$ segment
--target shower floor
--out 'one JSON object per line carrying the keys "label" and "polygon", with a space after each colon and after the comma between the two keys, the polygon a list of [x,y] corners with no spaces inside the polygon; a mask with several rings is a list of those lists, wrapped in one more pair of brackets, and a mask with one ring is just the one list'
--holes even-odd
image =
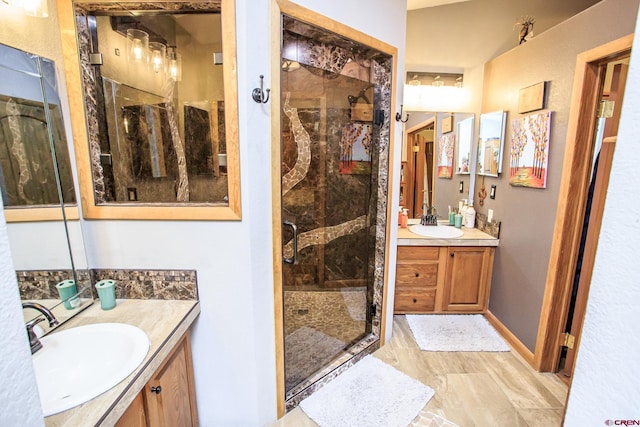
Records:
{"label": "shower floor", "polygon": [[366,287],[326,291],[284,291],[285,376],[285,387],[287,391],[291,389],[345,351],[352,343],[356,342],[366,334]]}

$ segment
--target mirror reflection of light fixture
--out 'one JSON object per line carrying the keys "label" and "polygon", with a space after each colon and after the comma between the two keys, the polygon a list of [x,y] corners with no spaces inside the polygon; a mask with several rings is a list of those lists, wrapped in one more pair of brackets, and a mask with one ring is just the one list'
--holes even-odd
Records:
{"label": "mirror reflection of light fixture", "polygon": [[167,54],[168,68],[168,74],[171,79],[175,81],[182,81],[182,59],[181,55],[176,52],[176,47],[172,46],[168,48]]}
{"label": "mirror reflection of light fixture", "polygon": [[164,44],[157,42],[150,42],[149,45],[150,61],[149,61],[151,69],[156,73],[159,73],[160,71],[164,71],[166,58],[166,47]]}
{"label": "mirror reflection of light fixture", "polygon": [[130,61],[138,63],[143,63],[147,61],[147,53],[149,46],[149,35],[144,31],[132,28],[126,30],[128,57]]}
{"label": "mirror reflection of light fixture", "polygon": [[48,7],[47,0],[2,0],[8,4],[17,7],[21,9],[25,15],[36,17],[48,17]]}

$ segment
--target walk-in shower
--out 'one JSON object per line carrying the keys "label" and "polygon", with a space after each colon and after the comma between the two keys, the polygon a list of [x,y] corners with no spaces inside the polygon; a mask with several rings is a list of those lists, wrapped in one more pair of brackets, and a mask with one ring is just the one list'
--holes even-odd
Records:
{"label": "walk-in shower", "polygon": [[392,57],[379,51],[283,14],[282,18],[281,119],[281,206],[283,261],[282,270],[285,397],[288,410],[339,371],[377,348],[379,343],[383,285],[389,151],[389,128]]}

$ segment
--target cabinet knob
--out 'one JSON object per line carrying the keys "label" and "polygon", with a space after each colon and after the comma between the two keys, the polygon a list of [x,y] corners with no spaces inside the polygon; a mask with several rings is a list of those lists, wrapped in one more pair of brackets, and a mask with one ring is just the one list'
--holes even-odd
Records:
{"label": "cabinet knob", "polygon": [[450,257],[454,257],[454,253],[450,253]]}
{"label": "cabinet knob", "polygon": [[153,393],[160,394],[162,390],[161,387],[162,386],[152,386],[150,389],[151,392]]}
{"label": "cabinet knob", "polygon": [[419,273],[417,271],[415,274],[415,277],[419,277]]}
{"label": "cabinet knob", "polygon": [[413,300],[413,303],[417,303],[417,299],[415,298],[411,299]]}

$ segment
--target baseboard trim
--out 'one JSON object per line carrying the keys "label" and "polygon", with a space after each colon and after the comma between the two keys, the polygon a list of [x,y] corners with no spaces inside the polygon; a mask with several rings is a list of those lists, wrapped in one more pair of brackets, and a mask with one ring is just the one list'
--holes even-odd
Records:
{"label": "baseboard trim", "polygon": [[507,342],[532,368],[536,369],[534,362],[534,354],[494,315],[488,310],[485,312],[485,317],[489,322]]}

